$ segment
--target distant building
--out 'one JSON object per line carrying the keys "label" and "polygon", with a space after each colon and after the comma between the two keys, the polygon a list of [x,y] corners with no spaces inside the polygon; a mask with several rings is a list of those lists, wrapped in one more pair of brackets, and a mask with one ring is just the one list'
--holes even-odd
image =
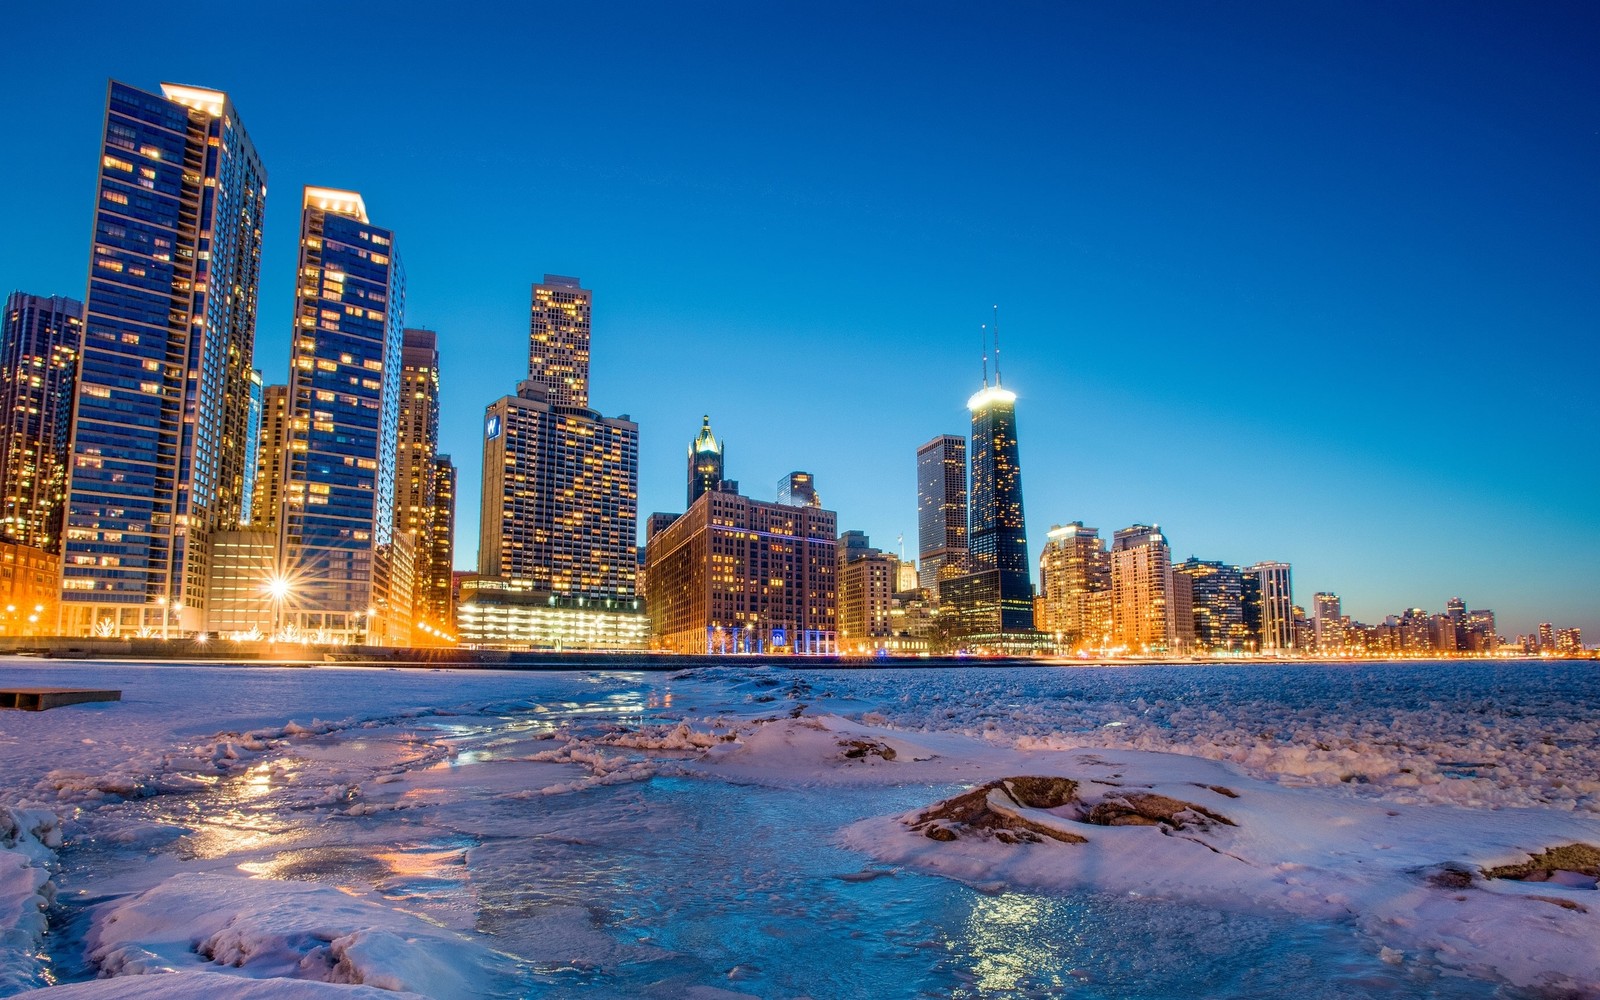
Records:
{"label": "distant building", "polygon": [[1496,649],[1499,641],[1496,634],[1495,615],[1491,609],[1469,610],[1465,617],[1465,625],[1467,633],[1467,648],[1476,653],[1493,653]]}
{"label": "distant building", "polygon": [[687,495],[686,506],[691,505],[704,493],[720,489],[725,481],[724,473],[725,443],[720,441],[713,435],[708,415],[704,415],[701,429],[689,446],[687,461]]}
{"label": "distant building", "polygon": [[1581,629],[1576,627],[1557,629],[1555,636],[1555,648],[1558,653],[1565,654],[1575,654],[1583,651]]}
{"label": "distant building", "polygon": [[918,568],[915,562],[911,560],[900,560],[897,564],[897,573],[895,589],[897,593],[915,590],[919,588],[919,581]]}
{"label": "distant building", "polygon": [[333,642],[377,642],[411,606],[400,580],[383,574],[408,568],[391,553],[397,529],[395,508],[405,278],[392,230],[372,224],[359,193],[308,186],[303,191],[299,282],[288,394],[288,428],[281,513],[277,521],[280,561],[291,588],[286,619],[300,633]]}
{"label": "distant building", "polygon": [[1324,654],[1342,649],[1346,645],[1340,597],[1336,594],[1323,592],[1314,594],[1313,607],[1314,641],[1317,650]]}
{"label": "distant building", "polygon": [[940,435],[917,450],[919,582],[937,604],[939,581],[966,573],[968,566],[968,511],[966,439],[955,435]]}
{"label": "distant building", "polygon": [[1537,628],[1537,647],[1540,652],[1554,652],[1556,647],[1554,625],[1550,622],[1540,622]]}
{"label": "distant building", "polygon": [[450,632],[455,619],[453,592],[453,572],[457,484],[457,470],[448,454],[437,454],[432,465],[433,496],[427,542],[430,549],[428,560],[428,576],[418,582],[420,591],[417,603],[417,613],[434,627]]}
{"label": "distant building", "polygon": [[1293,605],[1289,563],[1263,562],[1244,568],[1243,573],[1247,599],[1245,605],[1246,623],[1259,652],[1287,651],[1294,648],[1294,638],[1292,609]]}
{"label": "distant building", "polygon": [[777,487],[777,502],[788,505],[799,506],[821,506],[821,500],[815,489],[814,477],[808,472],[794,471],[779,480]]}
{"label": "distant building", "polygon": [[[59,555],[71,436],[71,411],[77,384],[78,357],[83,338],[84,307],[79,301],[59,296],[46,297],[14,292],[7,299],[0,336],[0,539]],[[48,603],[53,613],[59,594],[51,593]]]}
{"label": "distant building", "polygon": [[1112,645],[1132,654],[1164,653],[1172,650],[1177,641],[1170,596],[1172,572],[1169,544],[1158,526],[1137,524],[1115,532],[1111,548],[1112,618]]}
{"label": "distant building", "polygon": [[1184,576],[1190,581],[1192,613],[1191,617],[1195,643],[1199,649],[1212,652],[1242,651],[1248,637],[1244,622],[1242,573],[1238,568],[1219,561],[1206,561],[1191,557],[1184,562],[1173,567],[1175,575]]}
{"label": "distant building", "polygon": [[1110,555],[1096,529],[1075,521],[1065,526],[1052,526],[1040,560],[1040,607],[1044,613],[1038,627],[1052,636],[1059,651],[1103,650],[1109,642],[1111,633],[1111,580]]}
{"label": "distant building", "polygon": [[289,385],[264,385],[258,434],[257,463],[250,521],[252,527],[276,528],[281,512],[284,478],[286,472],[290,424]]}
{"label": "distant building", "polygon": [[266,172],[229,97],[220,91],[165,83],[156,94],[112,81],[108,89],[104,131],[97,157],[98,182],[64,524],[61,632],[67,635],[136,634],[142,630],[197,631],[205,620],[210,533],[240,523],[266,186]]}
{"label": "distant building", "polygon": [[828,654],[837,652],[836,514],[818,507],[800,507],[752,500],[725,489],[703,493],[684,513],[650,536],[647,547],[647,601],[654,647],[678,653],[773,653]]}
{"label": "distant building", "polygon": [[840,653],[865,653],[889,648],[892,635],[891,608],[895,587],[896,557],[870,546],[867,536],[860,531],[848,531],[840,536],[837,553],[836,601],[837,605],[837,643]]}

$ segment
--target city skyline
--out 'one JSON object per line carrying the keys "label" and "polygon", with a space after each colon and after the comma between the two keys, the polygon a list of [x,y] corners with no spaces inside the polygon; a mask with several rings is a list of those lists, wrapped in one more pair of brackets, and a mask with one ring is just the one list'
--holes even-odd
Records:
{"label": "city skyline", "polygon": [[[1576,236],[1595,215],[1595,192],[1576,183],[1591,150],[1559,129],[1557,111],[1521,114],[1545,88],[1579,94],[1578,34],[1543,55],[1544,80],[1487,100],[1488,81],[1473,82],[1483,120],[1423,82],[1424,67],[1464,73],[1466,56],[1444,44],[1412,70],[1379,70],[1431,142],[1465,120],[1533,141],[1525,154],[1483,148],[1477,168],[1403,141],[1391,163],[1343,157],[1359,170],[1343,185],[1310,160],[1336,143],[1400,136],[1401,113],[1334,99],[1292,73],[1274,102],[1310,96],[1330,136],[1273,118],[1270,142],[1250,147],[1227,116],[1208,115],[1228,140],[1193,159],[1210,172],[1154,191],[1178,221],[1132,216],[1138,238],[1109,236],[1097,198],[1125,210],[1132,192],[1107,179],[1120,168],[1151,166],[1155,148],[1097,150],[1088,168],[1051,146],[1071,193],[1048,203],[1036,227],[998,190],[1004,181],[1044,187],[1043,166],[984,170],[984,161],[958,156],[947,172],[915,171],[903,198],[882,186],[905,159],[860,132],[874,115],[847,117],[849,136],[813,156],[870,151],[854,183],[824,184],[817,158],[785,171],[763,145],[738,169],[695,165],[675,143],[636,169],[618,166],[632,141],[556,155],[536,178],[576,204],[544,210],[537,238],[512,242],[497,230],[528,225],[519,209],[472,186],[438,195],[425,178],[457,161],[410,152],[298,140],[289,79],[150,46],[136,59],[89,45],[48,79],[55,114],[38,156],[8,167],[5,208],[16,236],[0,261],[0,278],[22,292],[83,298],[99,112],[107,75],[141,88],[171,79],[224,91],[239,107],[275,178],[266,216],[255,362],[271,382],[286,366],[296,236],[284,223],[302,184],[328,182],[361,191],[405,240],[411,300],[405,323],[439,331],[443,395],[440,449],[462,460],[456,565],[475,563],[479,416],[527,349],[527,291],[545,271],[581,275],[596,292],[596,408],[630,412],[641,427],[640,510],[676,510],[682,445],[704,412],[738,447],[736,478],[760,485],[801,467],[817,475],[844,528],[881,538],[916,534],[914,448],[934,435],[963,430],[962,402],[978,381],[977,330],[994,300],[1006,307],[1008,376],[1028,413],[1026,506],[1033,517],[1031,567],[1051,523],[1160,523],[1173,537],[1172,557],[1292,563],[1302,606],[1314,590],[1339,592],[1350,615],[1368,621],[1456,596],[1499,613],[1504,633],[1530,632],[1539,619],[1599,630],[1591,587],[1600,558],[1592,489],[1594,348],[1583,340],[1597,251]],[[1024,75],[1055,83],[1037,99],[1051,108],[1083,98],[1079,137],[1099,135],[1111,106],[1031,56],[977,93],[1015,99]],[[1337,12],[1298,12],[1344,24],[1320,68],[1353,85],[1360,56],[1414,36],[1424,17],[1387,12],[1362,44]],[[887,271],[873,251],[820,255],[815,221],[864,208],[870,247],[886,261],[933,231],[949,240]],[[1441,26],[1453,43],[1503,37],[1507,77],[1555,30],[1550,12],[1543,22]],[[1081,10],[1057,26],[1102,42],[1125,42],[1128,29]],[[453,230],[478,243],[518,248],[506,260],[450,262]],[[1302,30],[1259,8],[1236,31],[1293,43]],[[928,186],[962,176],[984,189],[955,211],[937,206]],[[971,113],[972,143],[1014,153],[1044,150],[1012,129],[983,138]],[[831,358],[791,400],[772,381]],[[1347,211],[1358,193],[1376,196],[1343,228],[1314,194]],[[629,228],[619,218],[655,192],[668,204]],[[1225,88],[1290,60],[1280,54],[1224,78]],[[561,101],[516,95],[533,115],[565,115]],[[925,127],[934,113],[917,103],[889,121]],[[1430,198],[1418,178],[1440,170],[1452,197]],[[674,222],[693,237],[673,255],[660,228]],[[23,105],[39,83],[13,78],[5,100]],[[864,69],[851,76],[879,95],[899,89]],[[657,107],[634,122],[643,137],[669,117]],[[517,146],[480,149],[493,174]],[[924,25],[914,35],[942,52],[949,40]],[[912,128],[911,149],[951,151]],[[1265,173],[1252,172],[1250,151],[1277,153]],[[807,409],[807,435],[784,412],[790,401]],[[628,134],[618,109],[600,99],[608,126]],[[1009,104],[1003,120],[1054,120]],[[618,203],[596,222],[591,208],[605,191]],[[1130,98],[1148,121],[1171,123],[1157,108]],[[1216,238],[1224,264],[1197,255]],[[1275,182],[1258,198],[1242,189],[1265,178]],[[1170,24],[1155,34],[1157,47],[1175,45]],[[821,44],[803,31],[788,52]],[[712,116],[740,121],[737,101]],[[1355,108],[1382,120],[1363,129]]]}

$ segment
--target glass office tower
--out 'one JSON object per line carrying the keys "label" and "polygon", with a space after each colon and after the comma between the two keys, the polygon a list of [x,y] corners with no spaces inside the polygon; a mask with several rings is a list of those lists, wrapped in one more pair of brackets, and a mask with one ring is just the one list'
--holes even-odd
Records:
{"label": "glass office tower", "polygon": [[43,297],[15,291],[7,300],[0,339],[0,538],[59,555],[62,507],[69,456],[71,408],[76,381],[79,346],[82,340],[83,305],[75,300],[59,296]]}
{"label": "glass office tower", "polygon": [[1024,517],[1015,410],[1016,394],[997,386],[986,387],[968,400],[972,420],[969,561],[973,572],[997,571],[1000,632],[1028,632],[1034,628],[1032,590]]}
{"label": "glass office tower", "polygon": [[210,532],[238,523],[243,489],[266,175],[229,97],[218,91],[163,83],[160,95],[112,82],[109,87],[100,166],[64,533],[62,629],[65,634],[123,634],[170,625],[193,631],[203,624]]}
{"label": "glass office tower", "polygon": [[288,587],[284,621],[306,635],[331,641],[361,641],[379,634],[391,603],[410,608],[410,594],[392,602],[381,566],[393,541],[395,483],[405,279],[390,230],[371,224],[359,193],[307,186],[304,190],[297,303],[288,398],[289,413],[279,550]]}

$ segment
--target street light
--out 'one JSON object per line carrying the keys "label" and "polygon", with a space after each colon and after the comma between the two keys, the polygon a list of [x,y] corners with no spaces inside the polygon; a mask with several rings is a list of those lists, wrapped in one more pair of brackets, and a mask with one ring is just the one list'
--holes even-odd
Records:
{"label": "street light", "polygon": [[277,641],[278,636],[282,629],[282,612],[283,604],[291,590],[291,584],[287,577],[279,575],[271,577],[267,583],[266,590],[273,602],[273,629],[271,641]]}

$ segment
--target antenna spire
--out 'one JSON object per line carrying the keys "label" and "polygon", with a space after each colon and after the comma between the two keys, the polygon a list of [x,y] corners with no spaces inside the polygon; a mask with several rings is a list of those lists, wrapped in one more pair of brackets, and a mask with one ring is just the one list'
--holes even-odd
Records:
{"label": "antenna spire", "polygon": [[995,370],[996,386],[1001,387],[1000,341],[1000,329],[998,321],[998,305],[994,304],[993,309],[994,342],[995,352]]}

